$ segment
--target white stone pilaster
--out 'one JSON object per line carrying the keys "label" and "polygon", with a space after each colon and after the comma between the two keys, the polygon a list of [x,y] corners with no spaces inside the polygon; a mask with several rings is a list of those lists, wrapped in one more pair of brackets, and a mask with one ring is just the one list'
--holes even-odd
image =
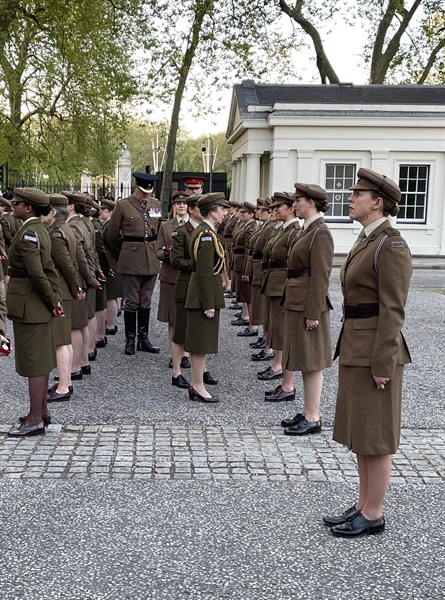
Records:
{"label": "white stone pilaster", "polygon": [[314,154],[314,150],[309,150],[305,149],[303,150],[299,150],[296,152],[297,156],[297,174],[298,178],[294,180],[302,183],[318,183],[318,176],[315,175]]}
{"label": "white stone pilaster", "polygon": [[247,165],[247,161],[246,156],[242,156],[240,164],[240,184],[238,192],[238,198],[241,202],[245,202],[246,186],[246,179]]}
{"label": "white stone pilaster", "polygon": [[245,196],[244,200],[255,204],[260,193],[260,163],[261,153],[247,153],[246,158],[247,162],[246,171],[246,181]]}

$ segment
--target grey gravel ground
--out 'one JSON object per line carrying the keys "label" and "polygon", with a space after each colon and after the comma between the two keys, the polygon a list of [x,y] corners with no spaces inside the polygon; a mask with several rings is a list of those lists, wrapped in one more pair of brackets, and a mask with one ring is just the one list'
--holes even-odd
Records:
{"label": "grey gravel ground", "polygon": [[[234,311],[222,311],[220,353],[209,360],[210,371],[222,381],[216,389],[222,402],[214,407],[190,402],[184,392],[170,386],[166,328],[152,319],[151,341],[161,346],[161,355],[123,356],[123,331],[119,331],[93,365],[93,375],[76,384],[71,402],[51,406],[54,424],[44,438],[16,441],[5,438],[5,432],[27,408],[26,382],[14,374],[13,360],[1,360],[0,477],[0,598],[16,599],[227,599],[445,599],[444,468],[445,423],[443,366],[444,362],[445,270],[419,269],[414,272],[407,310],[405,334],[415,362],[406,368],[402,440],[385,509],[388,526],[383,535],[350,541],[332,538],[320,521],[321,515],[348,507],[356,496],[354,457],[330,440],[336,389],[336,365],[326,371],[323,401],[324,435],[302,440],[284,438],[277,426],[282,417],[295,413],[294,403],[268,404],[263,401],[264,390],[272,387],[257,381],[254,373],[264,365],[250,362],[248,340],[235,337],[238,330],[228,324]],[[339,332],[341,300],[337,267],[331,283],[333,344]],[[302,385],[297,377],[297,397]]]}

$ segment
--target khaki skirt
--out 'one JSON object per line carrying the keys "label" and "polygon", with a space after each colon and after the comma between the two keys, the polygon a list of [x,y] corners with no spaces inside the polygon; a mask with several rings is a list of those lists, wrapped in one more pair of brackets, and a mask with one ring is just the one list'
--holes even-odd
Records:
{"label": "khaki skirt", "polygon": [[81,329],[88,326],[88,310],[87,303],[86,299],[82,300],[75,300],[73,301],[71,321],[71,329]]}
{"label": "khaki skirt", "polygon": [[219,317],[220,310],[216,309],[214,318],[207,318],[202,310],[198,309],[187,309],[188,313],[187,317],[186,334],[184,347],[185,351],[195,354],[214,354],[218,352]]}
{"label": "khaki skirt", "polygon": [[237,301],[243,303],[243,302],[250,303],[251,301],[251,287],[249,283],[241,281],[241,274],[236,272],[236,278],[238,279],[237,288]]}
{"label": "khaki skirt", "polygon": [[309,331],[306,330],[306,320],[303,312],[298,311],[284,310],[284,319],[283,359],[282,362],[283,368],[292,371],[310,372],[319,371],[331,366],[331,345],[330,322],[329,312],[323,312],[319,321],[319,325],[316,329]]}
{"label": "khaki skirt", "polygon": [[260,293],[260,285],[251,285],[250,288],[251,297],[250,298],[251,306],[250,325],[261,325],[263,322],[263,306],[262,296]]}
{"label": "khaki skirt", "polygon": [[52,322],[53,325],[55,345],[58,346],[70,345],[71,343],[72,312],[73,300],[63,300],[62,305],[65,312],[65,317],[61,318],[54,318]]}
{"label": "khaki skirt", "polygon": [[101,283],[102,289],[100,290],[96,290],[95,299],[95,312],[97,312],[102,311],[106,309],[107,301],[107,285],[106,281]]}
{"label": "khaki skirt", "polygon": [[94,289],[88,289],[86,293],[87,312],[88,318],[89,319],[90,319],[94,318],[96,309],[96,290]]}
{"label": "khaki skirt", "polygon": [[263,334],[268,331],[269,327],[270,307],[270,297],[266,296],[265,295],[260,293],[261,300],[262,320],[263,330]]}
{"label": "khaki skirt", "polygon": [[13,326],[15,346],[15,357],[16,371],[20,376],[27,377],[35,377],[48,375],[56,365],[56,356],[52,320],[47,323],[40,323],[34,324],[13,322]]}
{"label": "khaki skirt", "polygon": [[365,455],[387,455],[396,453],[400,440],[402,383],[403,377],[403,365],[397,365],[395,375],[385,386],[385,390],[377,390],[370,367],[355,367],[339,364],[339,379],[333,436],[334,440],[346,446],[356,454]]}
{"label": "khaki skirt", "polygon": [[172,341],[177,344],[182,346],[185,344],[188,310],[184,307],[184,303],[176,301],[175,311],[176,310]]}
{"label": "khaki skirt", "polygon": [[173,324],[175,323],[175,318],[176,312],[174,296],[175,283],[170,283],[162,281],[160,283],[160,291],[157,317],[158,321]]}
{"label": "khaki skirt", "polygon": [[107,276],[106,288],[107,294],[107,300],[113,300],[124,297],[124,290],[122,276],[120,273],[115,273],[114,277]]}
{"label": "khaki skirt", "polygon": [[281,297],[269,297],[269,316],[267,334],[267,345],[274,350],[278,350],[279,351],[283,349],[283,340],[284,318],[284,308],[281,304]]}

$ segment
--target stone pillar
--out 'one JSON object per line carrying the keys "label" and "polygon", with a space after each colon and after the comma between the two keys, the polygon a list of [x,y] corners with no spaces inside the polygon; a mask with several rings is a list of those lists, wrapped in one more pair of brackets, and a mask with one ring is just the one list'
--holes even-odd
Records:
{"label": "stone pillar", "polygon": [[118,161],[117,159],[115,170],[116,190],[114,199],[125,198],[131,195],[132,191],[131,173],[132,169],[131,166],[130,153],[128,147],[124,145],[124,148],[120,151]]}
{"label": "stone pillar", "polygon": [[238,190],[238,198],[241,202],[245,202],[246,188],[246,181],[247,161],[246,156],[242,156],[240,166],[240,184]]}
{"label": "stone pillar", "polygon": [[260,163],[261,153],[247,153],[246,160],[247,160],[246,173],[246,181],[245,196],[244,200],[255,204],[260,194]]}
{"label": "stone pillar", "polygon": [[288,150],[275,150],[271,153],[270,170],[270,187],[269,196],[275,192],[292,191],[294,182],[291,183],[288,171]]}
{"label": "stone pillar", "polygon": [[388,173],[388,151],[384,150],[380,151],[381,150],[375,151],[371,151],[371,169],[377,172],[385,175],[392,179],[394,178],[394,174]]}
{"label": "stone pillar", "polygon": [[238,165],[237,161],[233,160],[235,161],[231,161],[232,169],[232,182],[231,187],[230,200],[236,200],[236,187],[237,181]]}
{"label": "stone pillar", "polygon": [[[299,150],[296,152],[297,164],[297,172],[298,178],[294,181],[298,181],[304,183],[317,183],[320,176],[314,173],[314,150],[305,150]],[[324,181],[319,184],[324,188]]]}

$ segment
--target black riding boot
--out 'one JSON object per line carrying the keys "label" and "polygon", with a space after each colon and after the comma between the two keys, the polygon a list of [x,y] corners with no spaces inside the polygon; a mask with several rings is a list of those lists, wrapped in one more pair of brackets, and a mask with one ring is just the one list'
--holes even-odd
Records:
{"label": "black riding boot", "polygon": [[125,335],[126,339],[125,350],[125,354],[130,355],[135,355],[136,322],[136,312],[124,311],[124,315]]}
{"label": "black riding boot", "polygon": [[155,353],[159,353],[160,349],[153,346],[148,338],[148,329],[149,325],[150,309],[142,308],[138,308],[138,335],[137,350],[146,352]]}

